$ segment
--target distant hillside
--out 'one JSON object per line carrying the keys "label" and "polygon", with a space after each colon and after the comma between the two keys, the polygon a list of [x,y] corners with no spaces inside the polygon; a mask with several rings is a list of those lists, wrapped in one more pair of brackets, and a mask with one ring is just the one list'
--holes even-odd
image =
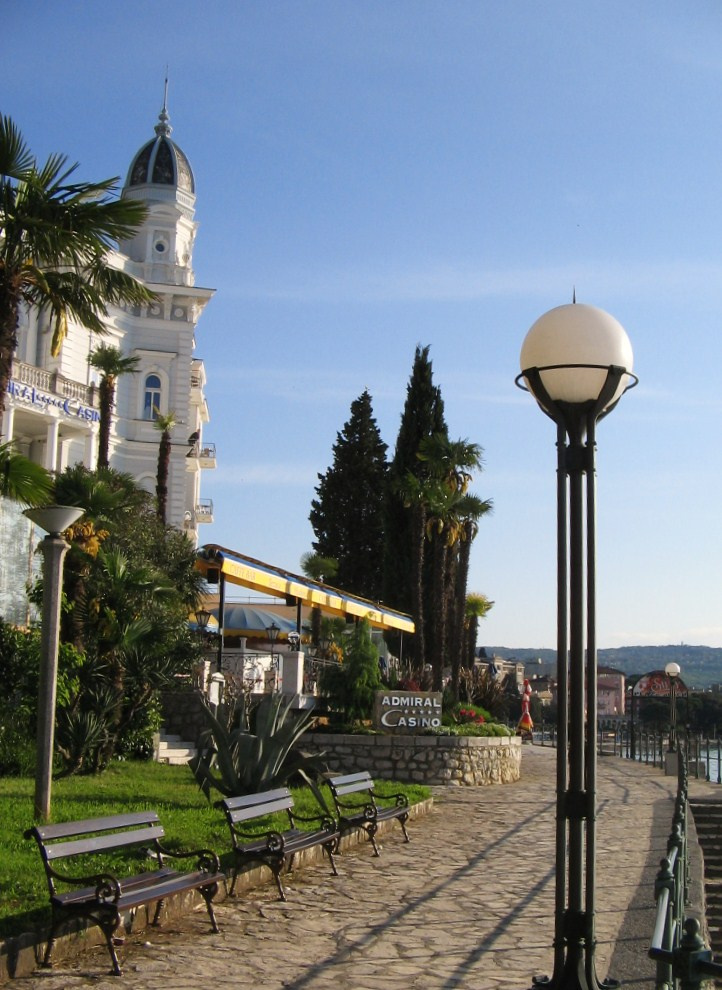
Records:
{"label": "distant hillside", "polygon": [[[682,678],[689,687],[699,689],[722,683],[722,648],[680,644],[663,646],[633,646],[598,650],[598,664],[616,668],[629,675],[646,673],[656,669],[663,669],[668,662],[675,661],[680,665]],[[553,671],[556,664],[556,651],[551,649],[534,649],[490,646],[485,648],[487,655],[495,655],[505,659],[515,659],[527,664],[541,659],[540,667]]]}

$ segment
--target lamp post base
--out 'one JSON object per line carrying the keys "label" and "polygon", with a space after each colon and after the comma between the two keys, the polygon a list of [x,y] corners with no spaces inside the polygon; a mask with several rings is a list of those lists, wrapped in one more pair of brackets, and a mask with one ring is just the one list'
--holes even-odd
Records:
{"label": "lamp post base", "polygon": [[568,955],[562,971],[558,977],[533,977],[531,990],[614,990],[620,986],[620,982],[614,979],[599,980],[592,965],[592,975],[588,974],[583,955],[579,955],[576,950]]}

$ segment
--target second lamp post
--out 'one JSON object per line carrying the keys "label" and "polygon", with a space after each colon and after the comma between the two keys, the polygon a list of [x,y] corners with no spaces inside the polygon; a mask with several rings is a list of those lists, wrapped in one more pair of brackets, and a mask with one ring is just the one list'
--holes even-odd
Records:
{"label": "second lamp post", "polygon": [[592,990],[611,985],[598,980],[595,969],[596,750],[597,672],[595,608],[595,430],[597,421],[612,410],[625,390],[638,381],[632,373],[632,348],[625,330],[611,315],[595,307],[574,303],[549,310],[530,328],[522,347],[518,386],[531,392],[543,412],[557,424],[557,674],[558,682],[556,855],[554,969],[552,977],[536,980],[536,985],[558,990]]}

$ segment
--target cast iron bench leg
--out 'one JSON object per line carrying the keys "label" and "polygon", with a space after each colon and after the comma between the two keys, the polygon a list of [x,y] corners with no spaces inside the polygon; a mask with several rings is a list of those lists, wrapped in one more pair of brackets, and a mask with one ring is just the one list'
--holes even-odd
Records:
{"label": "cast iron bench leg", "polygon": [[218,888],[217,884],[212,885],[200,888],[200,892],[205,901],[212,926],[212,930],[216,934],[220,932],[216,919],[212,901],[217,892]]}

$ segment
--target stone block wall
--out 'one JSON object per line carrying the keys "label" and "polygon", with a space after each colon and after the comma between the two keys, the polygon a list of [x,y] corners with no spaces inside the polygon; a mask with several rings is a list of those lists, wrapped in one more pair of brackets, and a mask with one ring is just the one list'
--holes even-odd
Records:
{"label": "stone block wall", "polygon": [[475,786],[514,782],[520,778],[522,749],[520,737],[464,737],[405,735],[346,735],[323,733],[304,733],[299,748],[312,753],[325,752],[329,769],[339,773],[350,773],[367,770],[376,778],[431,785]]}
{"label": "stone block wall", "polygon": [[161,697],[161,702],[164,719],[164,731],[169,734],[178,734],[182,740],[198,745],[201,734],[207,726],[203,713],[200,693],[188,683],[181,681],[176,689],[162,692]]}

